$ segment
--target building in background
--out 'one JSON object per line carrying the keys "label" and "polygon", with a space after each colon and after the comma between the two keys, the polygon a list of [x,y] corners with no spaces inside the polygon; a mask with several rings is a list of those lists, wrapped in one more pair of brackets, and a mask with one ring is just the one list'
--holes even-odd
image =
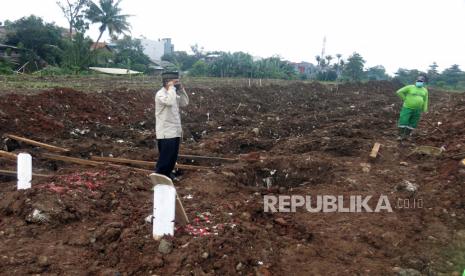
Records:
{"label": "building in background", "polygon": [[171,38],[165,38],[157,40],[150,40],[145,38],[141,38],[141,43],[144,49],[144,52],[152,61],[157,62],[161,61],[162,56],[165,55],[172,54],[174,51],[174,46],[172,43]]}
{"label": "building in background", "polygon": [[295,69],[299,74],[308,78],[310,78],[315,74],[317,70],[316,66],[311,63],[302,61],[303,62],[297,63],[291,62],[291,63]]}
{"label": "building in background", "polygon": [[0,26],[0,42],[6,39],[7,30],[6,30],[5,26],[1,25]]}

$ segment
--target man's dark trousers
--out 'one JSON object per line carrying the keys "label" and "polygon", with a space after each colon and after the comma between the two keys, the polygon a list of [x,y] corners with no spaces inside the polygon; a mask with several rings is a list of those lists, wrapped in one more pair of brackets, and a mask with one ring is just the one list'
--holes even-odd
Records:
{"label": "man's dark trousers", "polygon": [[175,137],[177,138],[159,139],[157,141],[158,149],[159,153],[159,157],[158,161],[156,165],[156,173],[164,175],[171,178],[171,174],[175,166],[177,160],[179,149],[180,141],[180,137]]}

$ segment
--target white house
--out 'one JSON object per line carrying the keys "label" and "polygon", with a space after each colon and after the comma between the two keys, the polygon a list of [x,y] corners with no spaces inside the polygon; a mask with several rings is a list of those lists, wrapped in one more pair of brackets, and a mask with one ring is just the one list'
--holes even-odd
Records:
{"label": "white house", "polygon": [[165,38],[157,40],[150,40],[145,38],[141,38],[141,43],[144,49],[144,53],[153,61],[160,61],[162,56],[166,54],[170,54],[174,52],[174,46],[171,42],[171,38]]}

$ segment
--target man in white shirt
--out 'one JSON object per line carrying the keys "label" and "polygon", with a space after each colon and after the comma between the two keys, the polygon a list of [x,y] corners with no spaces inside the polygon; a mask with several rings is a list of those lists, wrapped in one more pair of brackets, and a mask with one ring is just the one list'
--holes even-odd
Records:
{"label": "man in white shirt", "polygon": [[179,72],[166,72],[162,74],[163,86],[155,95],[155,108],[157,144],[159,153],[159,158],[156,167],[156,173],[162,174],[172,178],[172,172],[175,166],[177,160],[182,132],[180,112],[180,107],[188,106],[189,100],[187,94],[179,79]]}

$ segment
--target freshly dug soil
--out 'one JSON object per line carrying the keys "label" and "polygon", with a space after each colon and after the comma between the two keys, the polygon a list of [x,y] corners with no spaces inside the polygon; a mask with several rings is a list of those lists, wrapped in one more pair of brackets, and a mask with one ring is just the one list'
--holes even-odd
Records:
{"label": "freshly dug soil", "polygon": [[[238,163],[180,158],[179,163],[210,166],[211,170],[181,170],[175,184],[192,224],[187,228],[178,227],[174,236],[164,240],[160,251],[160,242],[152,240],[151,225],[144,220],[152,211],[152,185],[146,173],[126,167],[89,167],[44,159],[39,156],[44,150],[4,138],[0,146],[9,151],[32,153],[35,172],[53,175],[49,178],[34,178],[31,190],[16,191],[15,178],[0,175],[0,275],[44,274],[49,275],[361,275],[391,275],[417,271],[426,275],[446,275],[463,270],[465,262],[465,169],[459,166],[460,154],[465,152],[465,95],[431,91],[431,111],[425,114],[413,139],[417,146],[424,145],[446,148],[439,157],[413,152],[415,145],[397,143],[396,123],[401,102],[394,93],[401,85],[393,82],[370,82],[366,84],[326,86],[317,83],[245,88],[231,87],[188,87],[190,105],[182,111],[184,138],[180,151],[185,154],[239,158]],[[56,88],[35,93],[13,93],[0,97],[0,136],[9,133],[71,149],[70,156],[85,158],[92,156],[110,156],[151,161],[156,161],[154,122],[154,89],[93,92]],[[295,213],[264,213],[264,195],[337,195],[387,196],[392,204],[393,213],[311,213],[300,207]],[[372,163],[368,157],[374,142],[381,142],[380,156]],[[0,159],[0,168],[14,170],[16,162]],[[406,180],[419,188],[413,193],[400,188]]]}

